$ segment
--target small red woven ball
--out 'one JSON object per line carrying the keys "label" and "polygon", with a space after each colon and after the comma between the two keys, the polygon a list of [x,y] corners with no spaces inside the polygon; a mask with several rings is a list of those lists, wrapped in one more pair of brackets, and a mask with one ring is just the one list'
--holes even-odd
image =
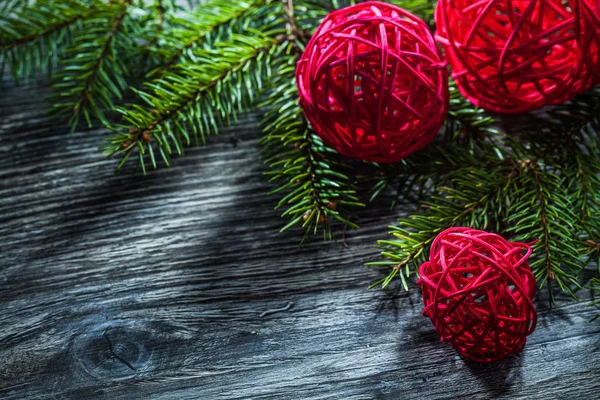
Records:
{"label": "small red woven ball", "polygon": [[332,12],[322,22],[308,44],[297,66],[296,75],[301,107],[312,127],[326,144],[346,156],[382,163],[396,162],[431,142],[445,120],[448,104],[447,70],[427,25],[417,17],[398,7],[380,2],[365,2]]}
{"label": "small red woven ball", "polygon": [[508,114],[526,113],[546,105],[565,102],[593,85],[593,76],[583,43],[590,40],[592,29],[582,29],[583,14],[581,4],[597,0],[484,0],[475,2],[471,0],[440,0],[435,10],[436,39],[443,47],[452,69],[457,86],[463,95],[476,105],[490,111]]}
{"label": "small red woven ball", "polygon": [[430,254],[430,260],[421,265],[419,271],[424,305],[423,314],[431,319],[442,341],[450,342],[460,355],[479,362],[491,362],[519,352],[524,348],[527,336],[534,331],[537,320],[537,314],[532,299],[536,291],[536,282],[527,261],[532,251],[527,244],[507,241],[497,234],[461,227],[448,229],[439,234],[433,243]]}

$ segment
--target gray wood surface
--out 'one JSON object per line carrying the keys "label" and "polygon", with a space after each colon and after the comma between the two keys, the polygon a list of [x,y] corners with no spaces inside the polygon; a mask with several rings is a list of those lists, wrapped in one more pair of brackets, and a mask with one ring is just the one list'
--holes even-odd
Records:
{"label": "gray wood surface", "polygon": [[100,128],[69,135],[63,124],[45,118],[47,87],[17,88],[6,82],[0,94],[0,398],[102,399],[237,399],[260,398],[287,399],[413,399],[463,398],[600,399],[600,322],[588,322],[598,310],[567,299],[550,311],[542,294],[539,302],[540,322],[522,354],[487,366],[461,360],[450,346],[439,342],[429,320],[420,315],[421,301],[415,289],[411,294],[365,290],[379,275],[362,264],[376,257],[375,240],[386,236],[387,227],[402,210],[390,211],[384,200],[362,214],[361,230],[347,233],[348,247],[317,241],[299,250],[297,233],[278,234],[282,221],[273,209],[276,199],[268,196],[257,139],[257,117],[252,116],[217,137],[210,137],[208,147],[192,149],[170,169],[161,169],[143,177],[132,168],[114,176],[115,160],[105,159],[97,150],[108,133]]}

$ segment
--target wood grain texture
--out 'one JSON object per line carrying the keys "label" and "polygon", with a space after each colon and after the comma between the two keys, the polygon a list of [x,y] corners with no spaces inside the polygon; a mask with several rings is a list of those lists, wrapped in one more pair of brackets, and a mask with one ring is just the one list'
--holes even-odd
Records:
{"label": "wood grain texture", "polygon": [[522,354],[490,365],[478,365],[459,358],[449,345],[440,343],[429,320],[420,315],[421,302],[415,289],[409,294],[365,290],[379,275],[362,264],[377,257],[374,245],[402,209],[391,212],[384,201],[362,213],[361,229],[347,234],[348,247],[317,241],[299,250],[297,233],[278,234],[283,222],[273,208],[277,199],[268,196],[257,140],[257,117],[252,115],[218,137],[210,137],[208,147],[191,149],[169,169],[154,171],[144,178],[132,167],[114,176],[115,160],[105,159],[97,150],[108,132],[98,128],[69,135],[62,124],[45,118],[47,87],[17,88],[5,81],[0,98],[0,398],[99,399],[263,399],[480,399],[497,398],[592,399],[600,397],[600,324],[588,322],[597,310],[565,299],[556,310],[548,310],[541,295],[539,325]]}

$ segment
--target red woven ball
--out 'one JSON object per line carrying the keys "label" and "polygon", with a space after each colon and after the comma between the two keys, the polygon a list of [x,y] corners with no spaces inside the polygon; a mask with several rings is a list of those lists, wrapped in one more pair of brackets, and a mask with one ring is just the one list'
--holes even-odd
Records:
{"label": "red woven ball", "polygon": [[453,76],[461,93],[476,105],[493,112],[512,114],[529,112],[545,105],[562,103],[590,87],[594,81],[586,53],[588,49],[582,49],[582,43],[591,41],[592,28],[583,29],[583,17],[582,4],[597,0],[485,0],[481,1],[463,0],[440,0],[436,8],[435,19],[437,27],[436,39],[443,47],[453,72]]}
{"label": "red woven ball", "polygon": [[586,57],[587,66],[594,77],[594,84],[600,83],[600,0],[583,0],[582,2],[581,13],[583,21],[582,26],[583,31],[582,36],[582,46],[583,52]]}
{"label": "red woven ball", "polygon": [[448,229],[439,234],[433,243],[430,254],[430,260],[421,265],[419,271],[424,305],[423,314],[430,318],[442,341],[450,342],[460,355],[479,362],[490,362],[520,352],[526,343],[526,338],[536,327],[537,315],[532,299],[536,290],[536,282],[527,262],[532,250],[527,244],[508,241],[496,234],[460,227]]}
{"label": "red woven ball", "polygon": [[325,143],[344,155],[370,161],[385,163],[396,162],[431,142],[445,120],[448,104],[447,69],[440,57],[431,33],[425,23],[415,16],[393,5],[377,2],[365,2],[332,12],[325,18],[308,44],[297,66],[296,75],[301,107],[312,127]]}

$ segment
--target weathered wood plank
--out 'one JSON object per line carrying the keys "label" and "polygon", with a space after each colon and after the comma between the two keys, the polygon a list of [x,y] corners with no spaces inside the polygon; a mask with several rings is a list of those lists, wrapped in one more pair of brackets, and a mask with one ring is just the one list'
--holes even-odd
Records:
{"label": "weathered wood plank", "polygon": [[[35,398],[161,398],[165,399],[328,398],[541,398],[595,398],[600,388],[599,323],[587,323],[597,310],[566,300],[552,312],[541,303],[540,322],[523,354],[485,367],[460,359],[449,345],[439,343],[429,321],[421,316],[418,292],[394,295],[365,289],[379,275],[361,264],[376,257],[375,240],[381,238],[399,210],[390,212],[384,202],[363,213],[362,229],[348,234],[348,247],[317,241],[300,250],[296,233],[278,234],[282,222],[273,208],[276,200],[268,196],[258,145],[257,116],[251,115],[220,136],[210,138],[208,147],[191,149],[185,158],[175,160],[175,168],[154,171],[144,178],[130,168],[120,175],[113,175],[114,160],[107,160],[97,151],[106,132],[100,128],[69,135],[63,125],[45,118],[45,88],[14,88],[8,83],[0,94],[0,305],[0,397],[10,399]],[[263,312],[290,305],[288,309],[260,317]]]}

